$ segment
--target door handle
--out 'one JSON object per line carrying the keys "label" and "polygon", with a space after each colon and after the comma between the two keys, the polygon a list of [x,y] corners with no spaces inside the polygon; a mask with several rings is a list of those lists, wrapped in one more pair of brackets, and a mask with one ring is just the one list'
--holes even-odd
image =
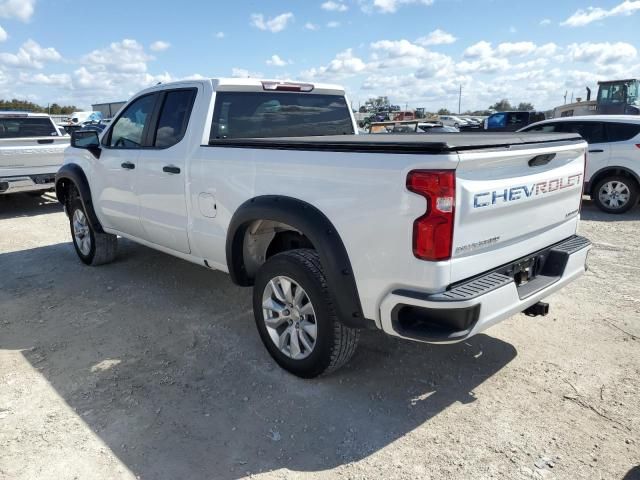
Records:
{"label": "door handle", "polygon": [[130,162],[123,162],[121,165],[122,168],[131,170],[134,169],[135,169],[135,164],[134,164]]}
{"label": "door handle", "polygon": [[592,153],[604,153],[604,150],[600,149],[592,149],[594,150],[590,150],[587,152]]}
{"label": "door handle", "polygon": [[40,139],[36,141],[38,142],[36,143],[41,144],[50,144],[54,143],[54,139]]}
{"label": "door handle", "polygon": [[163,168],[163,172],[173,174],[178,174],[182,171],[181,170],[179,167],[168,165],[170,166],[164,166]]}

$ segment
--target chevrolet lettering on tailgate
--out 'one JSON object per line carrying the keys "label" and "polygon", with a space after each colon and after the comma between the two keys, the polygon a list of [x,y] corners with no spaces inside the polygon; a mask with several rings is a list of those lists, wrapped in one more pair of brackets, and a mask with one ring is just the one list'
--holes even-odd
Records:
{"label": "chevrolet lettering on tailgate", "polygon": [[473,208],[481,208],[502,203],[507,203],[546,194],[565,189],[575,187],[581,187],[583,174],[576,174],[527,185],[520,185],[503,189],[478,193],[474,195]]}

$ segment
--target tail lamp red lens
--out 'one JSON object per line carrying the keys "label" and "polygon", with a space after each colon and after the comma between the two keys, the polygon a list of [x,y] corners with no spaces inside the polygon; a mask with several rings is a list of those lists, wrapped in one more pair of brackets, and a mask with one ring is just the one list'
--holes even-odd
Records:
{"label": "tail lamp red lens", "polygon": [[415,256],[420,259],[433,261],[446,260],[451,258],[454,224],[455,196],[455,170],[434,171],[430,170],[415,170],[408,174],[406,184],[408,190],[426,198],[427,206],[425,214],[415,220],[413,228],[413,251]]}

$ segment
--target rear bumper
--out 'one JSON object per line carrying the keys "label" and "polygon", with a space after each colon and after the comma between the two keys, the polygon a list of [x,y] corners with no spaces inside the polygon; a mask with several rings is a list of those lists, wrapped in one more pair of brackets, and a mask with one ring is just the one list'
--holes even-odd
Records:
{"label": "rear bumper", "polygon": [[[585,272],[588,253],[591,247],[590,241],[583,237],[573,236],[557,244],[484,274],[454,285],[446,291],[438,294],[429,294],[408,290],[396,290],[388,294],[381,303],[380,309],[382,328],[388,334],[408,339],[433,343],[451,343],[464,340],[524,310],[563,287]],[[516,282],[523,268],[534,264],[537,276],[528,282],[518,286]]]}
{"label": "rear bumper", "polygon": [[50,189],[55,188],[55,172],[41,174],[20,176],[0,177],[0,195],[24,192],[47,190]]}

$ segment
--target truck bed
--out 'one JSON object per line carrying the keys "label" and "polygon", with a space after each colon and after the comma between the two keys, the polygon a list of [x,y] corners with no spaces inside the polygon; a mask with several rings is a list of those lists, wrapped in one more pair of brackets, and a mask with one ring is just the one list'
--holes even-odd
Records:
{"label": "truck bed", "polygon": [[397,134],[343,135],[312,137],[248,138],[211,140],[208,146],[239,148],[290,150],[356,152],[389,153],[438,154],[463,151],[493,149],[511,149],[534,144],[547,144],[560,145],[582,141],[578,133],[451,133],[449,134]]}

